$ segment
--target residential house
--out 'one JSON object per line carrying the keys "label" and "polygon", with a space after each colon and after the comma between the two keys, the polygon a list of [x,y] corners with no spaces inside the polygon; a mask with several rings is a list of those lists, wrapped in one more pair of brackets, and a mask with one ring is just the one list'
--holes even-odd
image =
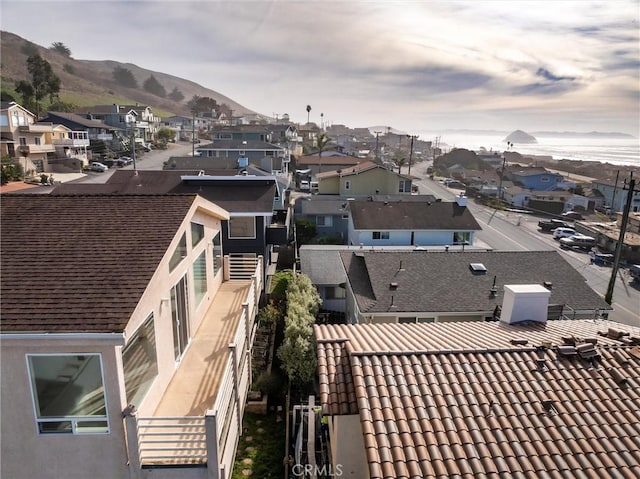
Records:
{"label": "residential house", "polygon": [[316,239],[325,238],[337,238],[346,243],[348,234],[348,221],[349,215],[348,200],[331,195],[313,195],[298,197],[295,203],[294,210],[294,216],[296,220],[306,220],[316,224]]}
{"label": "residential house", "polygon": [[37,116],[15,102],[1,102],[0,109],[0,154],[19,160],[26,173],[32,170],[38,173],[49,171],[48,159],[55,155],[55,147],[51,142],[47,143],[47,135],[51,136],[53,129],[53,125],[49,123],[37,124]]}
{"label": "residential house", "polygon": [[99,120],[91,120],[81,115],[73,113],[48,111],[46,116],[42,121],[66,126],[74,132],[85,132],[90,141],[102,141],[111,142],[114,138],[114,133],[120,132],[121,129],[107,124]]}
{"label": "residential house", "polygon": [[55,148],[55,153],[58,158],[66,159],[69,158],[79,159],[84,163],[88,163],[88,148],[90,144],[88,133],[86,130],[74,130],[62,124],[53,124],[52,133],[46,134],[48,143],[52,143]]}
{"label": "residential house", "polygon": [[296,170],[308,170],[312,178],[323,172],[333,172],[339,170],[346,170],[350,168],[356,167],[365,161],[363,159],[338,153],[331,152],[323,152],[322,155],[316,154],[303,156],[296,158]]}
{"label": "residential house", "polygon": [[288,243],[289,227],[285,222],[291,219],[286,213],[280,215],[274,211],[275,196],[280,195],[275,178],[271,176],[234,175],[229,171],[192,171],[116,170],[104,184],[77,184],[69,183],[58,185],[52,194],[112,194],[130,195],[185,194],[197,194],[223,208],[229,213],[229,218],[222,219],[221,230],[223,241],[223,254],[237,260],[244,259],[251,264],[259,257],[265,258],[267,266],[271,262],[273,246]]}
{"label": "residential house", "polygon": [[319,173],[316,176],[319,194],[329,194],[353,197],[364,197],[376,194],[411,194],[413,177],[397,173],[371,161],[364,161],[352,167]]}
{"label": "residential house", "polygon": [[[577,221],[575,226],[577,231],[595,238],[599,249],[604,252],[615,253],[620,238],[622,219],[622,213],[618,213],[616,222],[586,221]],[[630,263],[640,263],[640,213],[630,213],[624,236],[623,243],[620,254],[621,259]]]}
{"label": "residential house", "polygon": [[339,253],[344,250],[345,246],[333,245],[304,244],[299,247],[300,271],[309,277],[316,288],[322,300],[321,312],[337,312],[344,313],[346,309],[346,291],[345,287],[346,275]]}
{"label": "residential house", "polygon": [[559,186],[564,180],[563,175],[551,172],[541,167],[531,167],[527,168],[508,166],[505,170],[505,178],[510,180],[526,189],[552,191],[560,188]]}
{"label": "residential house", "polygon": [[[326,470],[340,471],[342,477],[429,479],[454,477],[475,478],[501,477],[522,479],[585,477],[634,479],[640,475],[640,422],[637,417],[640,406],[640,328],[601,320],[515,322],[531,316],[514,314],[511,322],[423,324],[314,325],[317,346],[320,402],[329,442],[321,441],[323,448],[331,459],[318,465]],[[313,407],[308,407],[309,424],[321,427]]]}
{"label": "residential house", "polygon": [[467,197],[458,196],[456,202],[381,201],[365,200],[354,200],[349,202],[349,218],[348,245],[385,246],[474,245],[474,232],[482,229],[466,206]]}
{"label": "residential house", "polygon": [[114,104],[112,105],[96,105],[88,107],[83,107],[76,110],[77,114],[82,114],[89,119],[102,121],[107,124],[117,128],[127,136],[131,136],[132,132],[137,142],[144,143],[151,141],[160,125],[160,118],[154,115],[150,107],[142,105],[122,105]]}
{"label": "residential house", "polygon": [[210,163],[209,169],[242,169],[249,165],[253,165],[270,172],[282,171],[287,168],[286,165],[289,159],[284,148],[259,140],[220,139],[206,145],[198,146],[197,151],[201,158],[206,158]]}
{"label": "residential house", "polygon": [[[600,192],[604,197],[605,204],[610,207],[615,212],[623,212],[628,198],[629,192],[622,180],[617,183],[605,180],[596,180],[592,182],[592,187]],[[640,189],[636,188],[632,194],[631,203],[631,212],[640,212]]]}
{"label": "residential house", "polygon": [[136,479],[221,478],[230,476],[248,388],[255,319],[262,278],[260,258],[256,258],[252,275],[235,277],[235,261],[222,255],[222,222],[230,217],[224,209],[195,194],[177,195],[97,195],[77,196],[19,195],[2,197],[1,260],[1,373],[0,378],[2,443],[0,458],[3,476],[15,478],[56,478]]}
{"label": "residential house", "polygon": [[588,286],[584,278],[557,251],[525,251],[509,252],[487,251],[450,251],[444,252],[424,251],[402,252],[370,252],[365,250],[341,253],[347,276],[347,320],[352,323],[485,321],[499,317],[504,297],[504,285],[536,284],[545,286],[550,292],[550,313],[557,317],[563,314],[570,318],[592,317],[610,310],[610,306]]}

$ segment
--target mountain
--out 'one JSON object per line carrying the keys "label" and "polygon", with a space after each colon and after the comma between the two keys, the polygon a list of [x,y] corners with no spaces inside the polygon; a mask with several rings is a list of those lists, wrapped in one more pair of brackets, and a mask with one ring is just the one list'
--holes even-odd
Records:
{"label": "mountain", "polygon": [[529,144],[538,143],[535,137],[528,134],[521,130],[516,130],[507,136],[504,141],[509,142],[516,144]]}
{"label": "mountain", "polygon": [[[195,95],[213,98],[219,104],[225,103],[232,109],[234,115],[256,113],[218,92],[211,90],[191,81],[168,74],[145,69],[133,64],[113,61],[77,60],[35,44],[13,33],[1,31],[1,57],[0,79],[3,91],[10,92],[19,102],[19,96],[14,93],[13,87],[17,81],[30,79],[27,69],[26,60],[31,52],[36,52],[51,64],[53,71],[61,79],[60,100],[79,106],[90,106],[100,104],[133,104],[137,103],[151,106],[158,116],[183,115],[191,115],[185,103]],[[169,94],[176,86],[182,93],[185,98],[180,102],[154,95],[144,90],[142,85],[152,74]],[[123,87],[113,80],[112,72],[116,66],[130,70],[139,85],[137,89]]]}

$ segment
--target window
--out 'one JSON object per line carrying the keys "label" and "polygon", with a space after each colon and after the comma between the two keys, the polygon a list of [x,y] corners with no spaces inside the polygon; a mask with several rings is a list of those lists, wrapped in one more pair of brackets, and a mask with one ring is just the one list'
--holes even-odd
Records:
{"label": "window", "polygon": [[453,239],[453,243],[456,244],[469,244],[470,240],[470,232],[454,232]]}
{"label": "window", "polygon": [[411,180],[401,180],[399,183],[399,192],[402,193],[411,192]]}
{"label": "window", "polygon": [[332,225],[332,217],[330,216],[316,216],[316,224],[317,226],[326,227],[331,227]]}
{"label": "window", "polygon": [[200,243],[200,242],[204,237],[204,225],[192,222],[191,223],[191,227],[192,247],[193,247]]}
{"label": "window", "polygon": [[26,138],[24,137],[19,137],[19,145],[21,146],[25,146],[27,145]]}
{"label": "window", "polygon": [[221,236],[220,232],[218,232],[212,241],[213,245],[213,272],[214,278],[222,267],[223,255],[222,251]]}
{"label": "window", "polygon": [[6,114],[0,114],[0,126],[8,126],[8,115]]}
{"label": "window", "polygon": [[104,391],[101,358],[99,354],[67,354],[65,355],[28,355],[27,357],[38,430],[41,434],[65,434],[108,433],[109,429]]}
{"label": "window", "polygon": [[398,323],[403,324],[409,324],[416,323],[416,317],[399,317],[398,319]]}
{"label": "window", "polygon": [[255,238],[255,217],[233,217],[229,219],[229,229],[228,234],[229,238]]}
{"label": "window", "polygon": [[387,240],[391,237],[390,236],[389,232],[385,232],[375,231],[372,234],[372,239],[375,240]]}
{"label": "window", "polygon": [[345,180],[344,185],[345,190],[350,190],[351,188],[351,181],[349,180]]}
{"label": "window", "polygon": [[193,266],[194,284],[195,304],[198,305],[206,294],[207,290],[206,261],[206,253],[204,250],[198,257],[195,261]]}
{"label": "window", "polygon": [[346,297],[346,291],[345,289],[338,286],[336,287],[326,287],[325,290],[325,297],[327,300],[338,299],[345,299]]}
{"label": "window", "polygon": [[417,318],[417,322],[420,323],[433,323],[435,322],[435,318],[431,318],[427,317],[428,318]]}
{"label": "window", "polygon": [[548,176],[542,176],[541,178],[541,182],[549,182],[550,180]]}
{"label": "window", "polygon": [[187,254],[186,236],[187,235],[183,233],[178,245],[175,250],[170,260],[169,267],[170,271],[173,271],[178,264],[185,258]]}
{"label": "window", "polygon": [[152,313],[133,334],[122,352],[125,387],[127,399],[127,403],[139,406],[158,373],[156,345],[154,326],[154,317]]}
{"label": "window", "polygon": [[39,137],[35,137],[34,140],[34,144],[37,145],[41,145],[41,138]]}

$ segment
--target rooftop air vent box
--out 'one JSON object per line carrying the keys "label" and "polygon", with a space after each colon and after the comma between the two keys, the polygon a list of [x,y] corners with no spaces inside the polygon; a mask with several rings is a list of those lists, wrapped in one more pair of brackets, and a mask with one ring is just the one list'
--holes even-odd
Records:
{"label": "rooftop air vent box", "polygon": [[487,272],[487,268],[481,263],[470,263],[469,266],[470,270],[475,274],[483,274]]}

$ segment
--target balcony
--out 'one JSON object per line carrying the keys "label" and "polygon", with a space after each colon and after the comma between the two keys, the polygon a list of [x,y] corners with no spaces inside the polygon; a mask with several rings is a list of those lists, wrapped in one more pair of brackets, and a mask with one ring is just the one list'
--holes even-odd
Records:
{"label": "balcony", "polygon": [[89,136],[90,140],[105,141],[111,141],[113,138],[113,134],[107,133],[101,133],[99,134],[89,134]]}
{"label": "balcony", "polygon": [[20,145],[18,148],[18,152],[28,152],[29,154],[50,153],[55,152],[55,146],[52,144],[42,144],[38,145],[34,144],[28,144],[26,145]]}
{"label": "balcony", "polygon": [[126,416],[125,423],[132,478],[145,477],[141,469],[170,466],[162,469],[161,479],[175,479],[183,477],[212,478],[230,477],[238,439],[242,431],[242,419],[250,380],[250,357],[256,329],[255,322],[262,285],[262,258],[253,261],[253,265],[225,257],[225,278],[202,322],[195,333],[178,368],[152,416],[148,417]]}
{"label": "balcony", "polygon": [[65,147],[87,147],[90,145],[90,141],[87,137],[86,139],[59,139],[53,140],[54,146]]}

